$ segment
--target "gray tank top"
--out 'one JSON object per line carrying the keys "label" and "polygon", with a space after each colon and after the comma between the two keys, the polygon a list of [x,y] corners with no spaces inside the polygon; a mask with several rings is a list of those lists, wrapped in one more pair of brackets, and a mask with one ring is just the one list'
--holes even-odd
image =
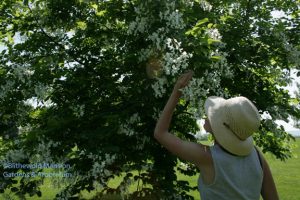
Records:
{"label": "gray tank top", "polygon": [[213,183],[208,185],[204,183],[200,173],[200,175],[198,182],[198,188],[200,192],[201,200],[259,200],[262,185],[263,175],[262,167],[261,167],[257,152],[254,147],[250,155],[242,157],[232,155],[226,152],[218,145],[214,145],[214,146],[210,148],[213,160],[214,165],[215,175]]}

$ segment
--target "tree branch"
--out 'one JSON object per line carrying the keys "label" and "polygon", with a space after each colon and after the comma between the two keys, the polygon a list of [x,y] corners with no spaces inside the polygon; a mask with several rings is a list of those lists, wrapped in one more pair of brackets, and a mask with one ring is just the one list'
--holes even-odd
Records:
{"label": "tree branch", "polygon": [[[72,52],[72,49],[71,51],[67,51],[64,46],[64,45],[55,40],[55,39],[48,34],[46,32],[39,24],[39,22],[37,18],[33,14],[33,16],[38,28],[39,28],[43,35],[44,35],[51,41],[59,47],[71,58],[75,61],[84,66],[85,66],[85,64],[73,55],[69,53]],[[31,13],[33,13],[32,9],[30,8],[29,3],[27,6]]]}

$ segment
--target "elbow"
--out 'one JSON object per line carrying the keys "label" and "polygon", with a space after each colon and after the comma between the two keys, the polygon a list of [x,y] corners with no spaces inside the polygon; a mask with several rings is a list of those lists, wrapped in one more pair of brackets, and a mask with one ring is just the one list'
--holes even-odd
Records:
{"label": "elbow", "polygon": [[158,130],[157,132],[155,129],[153,136],[157,141],[159,137],[159,135]]}
{"label": "elbow", "polygon": [[162,134],[161,133],[161,132],[156,129],[154,131],[153,137],[158,141],[159,141]]}
{"label": "elbow", "polygon": [[153,135],[156,140],[160,143],[162,143],[163,140],[166,140],[164,139],[166,135],[166,132],[162,131],[154,131],[154,134]]}

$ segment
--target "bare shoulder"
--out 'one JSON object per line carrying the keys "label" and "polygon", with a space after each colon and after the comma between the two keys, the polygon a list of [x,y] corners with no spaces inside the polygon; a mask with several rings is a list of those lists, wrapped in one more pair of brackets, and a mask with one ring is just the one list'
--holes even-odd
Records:
{"label": "bare shoulder", "polygon": [[194,164],[200,169],[204,168],[205,167],[210,166],[212,162],[212,158],[210,148],[210,146],[199,143],[194,143],[195,146],[197,146],[195,150],[195,155],[196,159]]}

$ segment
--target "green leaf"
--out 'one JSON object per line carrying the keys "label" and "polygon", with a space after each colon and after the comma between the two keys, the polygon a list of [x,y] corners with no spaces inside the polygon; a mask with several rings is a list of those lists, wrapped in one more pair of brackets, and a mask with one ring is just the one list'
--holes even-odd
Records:
{"label": "green leaf", "polygon": [[213,27],[215,25],[213,23],[209,23],[207,26],[209,29]]}
{"label": "green leaf", "polygon": [[76,22],[78,28],[82,30],[84,30],[88,27],[87,26],[86,22],[82,21],[77,21],[79,22]]}
{"label": "green leaf", "polygon": [[7,37],[8,41],[10,44],[14,44],[14,40],[11,34],[8,34]]}
{"label": "green leaf", "polygon": [[196,25],[195,26],[199,27],[200,26],[210,21],[209,20],[208,18],[204,18],[204,19],[198,21]]}
{"label": "green leaf", "polygon": [[213,44],[214,43],[220,43],[222,41],[218,40],[209,38],[207,41],[209,45]]}
{"label": "green leaf", "polygon": [[215,61],[218,61],[223,57],[219,56],[211,56],[211,59]]}
{"label": "green leaf", "polygon": [[107,12],[106,10],[102,10],[98,12],[97,10],[96,15],[100,17],[104,17]]}

